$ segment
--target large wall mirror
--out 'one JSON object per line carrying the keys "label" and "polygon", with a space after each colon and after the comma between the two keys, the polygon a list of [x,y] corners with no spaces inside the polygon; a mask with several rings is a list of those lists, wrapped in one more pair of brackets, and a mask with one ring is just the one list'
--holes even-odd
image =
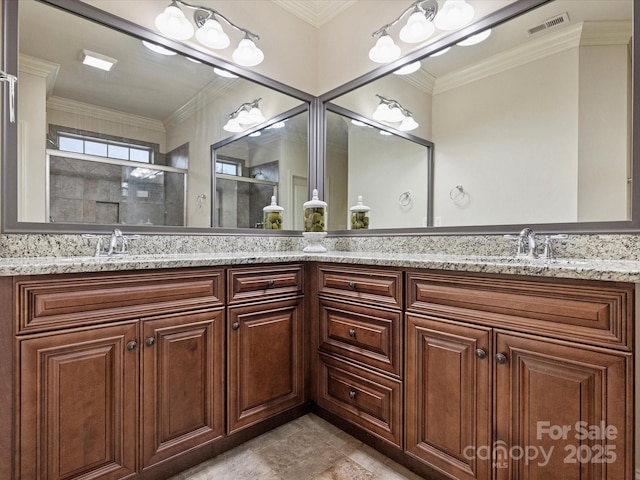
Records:
{"label": "large wall mirror", "polygon": [[[391,175],[378,175],[378,194],[399,208],[398,195],[410,189],[416,198],[432,196],[432,205],[415,216],[404,215],[411,225],[401,225],[418,231],[428,223],[429,231],[453,231],[486,232],[509,231],[517,226],[530,225],[549,231],[617,231],[638,229],[637,188],[632,188],[633,166],[632,140],[633,136],[633,4],[632,0],[598,2],[554,0],[493,26],[490,18],[477,24],[478,33],[492,26],[488,39],[473,45],[460,45],[461,35],[450,45],[439,41],[433,48],[426,46],[422,58],[413,56],[408,63],[421,62],[417,72],[402,75],[392,72],[364,78],[325,96],[327,104],[327,203],[347,208],[362,192],[357,177],[366,173],[360,170],[366,146],[360,141],[361,131],[352,129],[347,141],[338,137],[342,133],[331,126],[337,110],[379,126],[373,114],[383,101],[393,99],[412,114],[418,126],[408,133],[433,144],[433,179],[423,170],[419,181],[426,189],[416,190],[416,171],[407,160],[403,146],[395,152],[385,151],[386,169]],[[372,208],[371,225],[381,229],[398,229],[397,216]],[[386,123],[390,131],[410,142],[409,136],[398,131],[398,123]],[[334,168],[342,168],[345,181],[336,185]],[[336,156],[345,157],[341,167],[330,159]],[[515,2],[509,9],[514,13],[519,4],[526,8],[526,2]]]}
{"label": "large wall mirror", "polygon": [[[252,73],[244,77],[233,73],[239,69],[169,40],[82,3],[28,0],[8,3],[4,26],[18,38],[17,67],[17,121],[15,127],[17,139],[14,155],[5,155],[3,217],[5,231],[105,231],[116,225],[140,232],[176,232],[215,228],[257,228],[260,222],[241,224],[215,221],[222,197],[228,210],[242,208],[243,198],[218,194],[225,189],[216,183],[213,145],[233,139],[236,146],[251,141],[252,160],[270,158],[270,165],[263,168],[271,177],[273,195],[289,194],[290,185],[278,189],[280,180],[294,175],[298,191],[307,192],[308,141],[307,112],[311,97]],[[255,123],[225,129],[231,113],[254,102],[264,116]],[[292,145],[295,136],[296,151],[285,159],[273,157],[273,143]],[[91,59],[116,61],[109,71],[86,65]],[[259,182],[257,171],[247,168],[239,175]],[[269,130],[276,123],[284,128]]]}

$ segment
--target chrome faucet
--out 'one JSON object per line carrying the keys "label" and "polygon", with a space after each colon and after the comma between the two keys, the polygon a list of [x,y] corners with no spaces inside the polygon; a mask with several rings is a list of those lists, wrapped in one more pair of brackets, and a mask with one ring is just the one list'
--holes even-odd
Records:
{"label": "chrome faucet", "polygon": [[517,235],[505,235],[504,238],[517,240],[516,249],[516,257],[538,258],[537,247],[537,242],[535,233],[533,229],[526,227]]}
{"label": "chrome faucet", "polygon": [[[110,237],[109,248],[106,255],[111,255],[115,253],[119,253],[121,254],[126,253],[126,242],[121,230],[116,227],[112,232]],[[118,242],[119,240],[121,245],[120,250],[118,250]]]}
{"label": "chrome faucet", "polygon": [[121,230],[116,227],[112,232],[109,241],[108,248],[103,249],[102,244],[103,236],[91,234],[83,234],[84,238],[96,238],[95,257],[104,256],[110,256],[115,254],[120,255],[124,255],[129,254],[128,247],[128,240],[140,238],[140,236],[138,235],[125,236]]}

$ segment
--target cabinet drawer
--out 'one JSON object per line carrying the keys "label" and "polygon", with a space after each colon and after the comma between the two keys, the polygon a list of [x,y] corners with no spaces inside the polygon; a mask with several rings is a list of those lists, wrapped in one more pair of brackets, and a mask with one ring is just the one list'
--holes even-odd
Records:
{"label": "cabinet drawer", "polygon": [[318,284],[319,294],[370,303],[376,305],[402,308],[402,273],[390,270],[361,268],[352,266],[348,267],[321,265],[318,269]]}
{"label": "cabinet drawer", "polygon": [[459,320],[506,328],[630,351],[632,343],[632,317],[634,309],[634,285],[611,282],[577,281],[558,279],[525,280],[483,276],[468,274],[462,275],[414,272],[407,275],[407,303],[409,311],[423,312]]}
{"label": "cabinet drawer", "polygon": [[249,300],[273,298],[287,295],[300,295],[303,291],[303,265],[284,265],[282,266],[267,266],[229,269],[228,274],[228,303],[236,303]]}
{"label": "cabinet drawer", "polygon": [[54,276],[35,279],[31,277],[18,278],[14,284],[18,306],[18,332],[22,333],[74,326],[94,324],[108,321],[138,318],[146,315],[222,305],[224,296],[224,278],[222,269],[192,269],[188,270],[126,274],[121,272],[112,274],[79,276]]}
{"label": "cabinet drawer", "polygon": [[402,431],[401,422],[402,386],[401,382],[346,362],[320,352],[319,392],[318,405],[365,429],[375,435],[401,448]]}
{"label": "cabinet drawer", "polygon": [[320,299],[320,349],[328,352],[347,357],[352,360],[394,375],[401,375],[401,343],[402,317],[401,312],[397,311],[380,309],[368,306],[358,306],[324,299]]}

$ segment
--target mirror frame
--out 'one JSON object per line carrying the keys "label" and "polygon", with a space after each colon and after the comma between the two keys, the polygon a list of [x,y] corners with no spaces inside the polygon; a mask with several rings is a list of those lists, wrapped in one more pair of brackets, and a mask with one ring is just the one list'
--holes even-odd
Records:
{"label": "mirror frame", "polygon": [[[346,230],[330,231],[329,236],[352,236],[417,235],[462,235],[503,234],[516,232],[528,226],[541,233],[569,233],[592,234],[615,233],[637,233],[640,229],[640,184],[636,185],[633,181],[640,170],[640,141],[636,141],[636,137],[640,135],[640,87],[636,90],[635,80],[640,79],[640,40],[638,36],[640,25],[640,9],[634,6],[632,15],[633,27],[632,97],[631,104],[632,111],[631,146],[631,219],[623,221],[518,224],[463,226],[421,227],[401,229],[375,229],[363,231]],[[329,102],[340,96],[376,80],[407,64],[412,63],[437,51],[457,43],[465,38],[488,28],[493,28],[500,24],[530,11],[554,0],[518,0],[469,25],[443,37],[396,60],[359,77],[320,96],[322,108],[318,115],[326,116],[327,110],[335,111],[335,106]],[[324,192],[324,181],[326,172],[324,167],[325,149],[320,156],[323,165],[318,174],[318,190]],[[404,137],[403,132],[396,131],[391,127],[384,128]],[[326,143],[326,129],[320,132]],[[350,113],[356,116],[355,112]]]}
{"label": "mirror frame", "polygon": [[[19,222],[17,216],[18,181],[17,154],[17,123],[9,122],[9,108],[4,108],[2,115],[2,144],[1,148],[2,162],[2,198],[0,232],[5,233],[55,233],[59,234],[108,233],[116,227],[129,234],[238,235],[302,235],[297,231],[278,230],[233,229],[210,227],[121,225],[111,224],[40,223],[32,222]],[[319,107],[315,97],[302,91],[233,64],[181,43],[174,41],[134,23],[85,3],[72,0],[37,0],[42,3],[65,11],[142,40],[148,40],[205,63],[231,72],[241,77],[295,98],[301,101],[300,111],[307,109],[309,113],[307,146],[308,150],[308,191],[316,181],[315,155],[318,137],[314,134],[317,116],[312,114],[313,109]],[[2,0],[3,30],[3,55],[2,70],[11,73],[18,73],[18,14],[19,2],[15,0]],[[284,113],[268,121],[251,128],[228,139],[233,140],[249,134],[281,119]],[[4,105],[9,105],[9,89],[5,82],[2,95]],[[19,101],[19,82],[16,88],[16,101]]]}

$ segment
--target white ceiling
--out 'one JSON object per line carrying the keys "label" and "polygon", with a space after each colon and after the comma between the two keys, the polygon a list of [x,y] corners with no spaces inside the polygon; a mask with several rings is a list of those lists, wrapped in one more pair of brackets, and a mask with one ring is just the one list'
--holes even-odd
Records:
{"label": "white ceiling", "polygon": [[359,0],[272,0],[273,3],[295,15],[316,28],[320,27],[338,15],[353,4]]}

